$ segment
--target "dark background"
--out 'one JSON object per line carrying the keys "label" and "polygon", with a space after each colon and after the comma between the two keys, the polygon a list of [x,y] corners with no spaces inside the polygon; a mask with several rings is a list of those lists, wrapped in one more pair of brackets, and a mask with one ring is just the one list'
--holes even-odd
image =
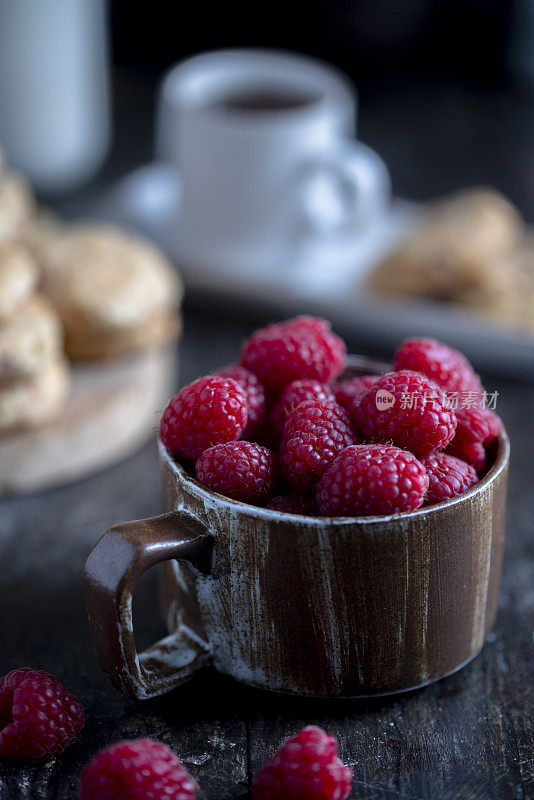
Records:
{"label": "dark background", "polygon": [[[328,60],[347,72],[359,90],[358,136],[381,154],[390,168],[395,195],[425,200],[473,184],[490,184],[504,192],[530,220],[534,219],[534,12],[528,12],[529,0],[339,0],[318,2],[208,3],[183,4],[169,0],[114,0],[110,6],[114,135],[110,156],[96,180],[82,191],[85,199],[128,171],[152,157],[154,112],[158,85],[164,71],[175,62],[200,51],[223,47],[258,46],[293,49]],[[78,191],[58,204],[69,216],[77,212]]]}
{"label": "dark background", "polygon": [[140,64],[157,69],[198,51],[223,47],[260,46],[302,50],[335,63],[365,86],[381,80],[390,81],[392,69],[398,78],[407,73],[428,77],[439,75],[466,80],[478,78],[490,83],[501,80],[508,71],[508,53],[516,7],[507,0],[340,0],[333,2],[282,2],[278,0],[262,4],[192,4],[181,8],[179,3],[167,0],[115,0],[112,4],[113,45],[116,64],[128,68]]}

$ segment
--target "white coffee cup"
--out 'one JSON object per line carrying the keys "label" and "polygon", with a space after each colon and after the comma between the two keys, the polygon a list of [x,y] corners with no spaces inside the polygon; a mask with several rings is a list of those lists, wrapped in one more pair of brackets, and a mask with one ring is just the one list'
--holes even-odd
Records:
{"label": "white coffee cup", "polygon": [[177,214],[173,250],[184,266],[245,270],[262,269],[288,263],[308,248],[325,243],[355,237],[383,212],[391,194],[387,168],[376,153],[354,139],[357,95],[348,80],[331,66],[301,55],[265,50],[223,50],[196,56],[172,68],[163,82],[158,118],[157,157],[173,167],[180,185],[180,206]]}

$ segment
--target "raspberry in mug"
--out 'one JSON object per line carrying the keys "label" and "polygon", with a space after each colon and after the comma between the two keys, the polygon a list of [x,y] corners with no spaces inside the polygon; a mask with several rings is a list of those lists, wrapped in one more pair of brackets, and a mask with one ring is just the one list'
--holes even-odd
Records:
{"label": "raspberry in mug", "polygon": [[[267,506],[278,496],[274,509],[287,514],[304,512],[316,516],[365,516],[410,511],[460,495],[474,485],[474,470],[482,477],[487,462],[486,453],[501,431],[500,419],[483,405],[484,391],[479,378],[463,354],[432,338],[411,338],[402,343],[395,354],[393,370],[385,374],[343,377],[346,347],[325,319],[302,316],[256,330],[242,346],[239,363],[221,368],[215,375],[197,379],[171,400],[161,420],[160,434],[163,443],[183,464],[191,464],[200,483],[221,494],[250,504]],[[451,395],[469,394],[471,406],[453,406]],[[442,457],[445,452],[462,463]],[[373,480],[364,474],[368,469]]]}

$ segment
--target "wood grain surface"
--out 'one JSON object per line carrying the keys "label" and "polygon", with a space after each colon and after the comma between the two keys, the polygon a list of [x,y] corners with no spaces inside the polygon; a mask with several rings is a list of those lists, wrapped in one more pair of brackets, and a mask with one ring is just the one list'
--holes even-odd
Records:
{"label": "wood grain surface", "polygon": [[53,488],[83,477],[118,461],[140,448],[156,428],[157,418],[171,393],[176,380],[174,352],[164,349],[157,349],[138,355],[105,361],[74,363],[72,367],[72,384],[66,405],[55,420],[46,425],[0,437],[0,494],[23,493]]}
{"label": "wood grain surface", "polygon": [[[151,443],[125,462],[83,481],[47,493],[4,499],[0,505],[0,675],[25,663],[55,672],[84,701],[88,721],[77,742],[61,755],[32,764],[0,763],[0,798],[8,800],[75,800],[78,772],[99,748],[122,738],[149,736],[163,740],[178,753],[202,786],[201,800],[245,800],[253,773],[283,740],[308,722],[322,725],[339,738],[342,756],[355,769],[353,800],[527,800],[534,798],[533,727],[534,532],[532,453],[534,449],[534,387],[520,382],[486,380],[488,387],[499,391],[498,410],[506,421],[512,444],[507,536],[497,625],[481,655],[461,672],[430,687],[394,698],[362,702],[297,700],[245,688],[208,670],[192,682],[163,697],[145,702],[129,701],[109,685],[99,669],[91,643],[81,587],[81,567],[100,534],[118,521],[149,516],[159,511],[159,475],[155,443]],[[184,383],[234,359],[239,343],[254,323],[216,318],[216,312],[188,313],[180,367]],[[141,581],[133,604],[139,650],[166,632],[158,607],[155,574],[149,572]],[[348,339],[350,350],[358,352],[358,342]]]}

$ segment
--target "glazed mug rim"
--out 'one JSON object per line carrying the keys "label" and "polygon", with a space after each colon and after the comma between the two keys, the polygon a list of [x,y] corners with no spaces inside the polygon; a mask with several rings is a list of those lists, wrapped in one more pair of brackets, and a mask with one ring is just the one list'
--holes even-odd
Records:
{"label": "glazed mug rim", "polygon": [[[442,511],[470,501],[475,496],[482,493],[500,474],[508,463],[510,452],[509,438],[503,425],[498,438],[498,447],[495,461],[484,477],[469,490],[453,498],[427,507],[423,506],[413,511],[382,515],[350,517],[314,516],[287,513],[254,505],[230,498],[207,488],[189,474],[165,447],[158,435],[158,450],[161,457],[177,479],[204,499],[218,504],[226,510],[235,510],[252,518],[267,520],[287,521],[289,516],[291,522],[308,525],[314,528],[318,526],[343,527],[354,525],[375,525],[419,518],[429,518]],[[359,369],[377,373],[390,370],[391,364],[359,356],[347,356],[346,368]]]}

